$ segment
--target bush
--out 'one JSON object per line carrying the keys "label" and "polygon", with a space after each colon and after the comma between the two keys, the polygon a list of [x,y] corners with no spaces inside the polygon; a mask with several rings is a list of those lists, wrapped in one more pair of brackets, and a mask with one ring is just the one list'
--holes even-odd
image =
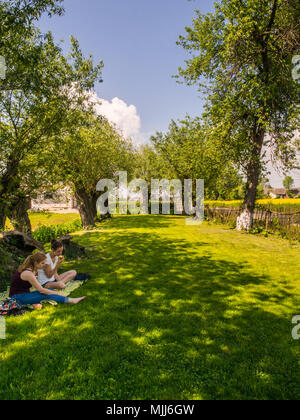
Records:
{"label": "bush", "polygon": [[82,224],[80,220],[75,220],[75,221],[67,223],[63,223],[55,225],[46,226],[42,226],[39,228],[34,232],[33,233],[33,237],[37,240],[43,243],[47,243],[52,241],[51,240],[55,239],[73,232],[75,232],[82,229]]}

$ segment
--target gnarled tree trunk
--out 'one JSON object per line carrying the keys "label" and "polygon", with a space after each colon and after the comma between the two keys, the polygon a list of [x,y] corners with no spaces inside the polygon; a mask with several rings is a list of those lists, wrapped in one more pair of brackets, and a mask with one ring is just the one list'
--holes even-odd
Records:
{"label": "gnarled tree trunk", "polygon": [[85,190],[80,188],[76,188],[75,195],[78,205],[79,212],[81,217],[82,225],[85,228],[95,225],[97,218],[97,207],[96,209],[97,198],[96,194],[88,194]]}
{"label": "gnarled tree trunk", "polygon": [[27,212],[30,208],[30,198],[28,197],[20,197],[12,206],[11,210],[9,215],[11,223],[13,226],[15,230],[31,235],[32,233],[31,223]]}
{"label": "gnarled tree trunk", "polygon": [[5,222],[7,217],[7,212],[9,211],[9,207],[10,197],[12,192],[16,191],[16,179],[19,165],[18,158],[15,156],[11,155],[8,159],[5,172],[3,174],[0,178],[0,230],[4,230],[5,226]]}
{"label": "gnarled tree trunk", "polygon": [[243,205],[243,210],[241,214],[237,219],[237,231],[248,231],[252,228],[253,224],[253,219],[258,185],[261,172],[261,157],[262,149],[265,133],[263,127],[259,126],[257,130],[253,136],[253,145],[252,156],[248,166],[247,177],[247,183],[246,194]]}

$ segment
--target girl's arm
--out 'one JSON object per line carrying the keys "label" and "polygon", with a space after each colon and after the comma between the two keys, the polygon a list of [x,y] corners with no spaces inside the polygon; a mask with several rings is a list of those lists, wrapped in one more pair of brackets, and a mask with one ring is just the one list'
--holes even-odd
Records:
{"label": "girl's arm", "polygon": [[23,272],[21,275],[21,279],[29,282],[36,290],[42,294],[47,295],[59,295],[59,293],[43,288],[37,280],[33,273],[31,272]]}
{"label": "girl's arm", "polygon": [[49,265],[45,265],[44,269],[45,273],[49,279],[57,275],[57,272],[58,268],[60,265],[64,260],[64,258],[62,257],[60,257],[57,262],[53,270],[51,270],[51,266]]}
{"label": "girl's arm", "polygon": [[57,270],[59,263],[58,261],[57,264],[55,266],[53,270],[52,270],[50,265],[45,265],[44,270],[44,271],[46,275],[49,279],[53,277],[57,271]]}

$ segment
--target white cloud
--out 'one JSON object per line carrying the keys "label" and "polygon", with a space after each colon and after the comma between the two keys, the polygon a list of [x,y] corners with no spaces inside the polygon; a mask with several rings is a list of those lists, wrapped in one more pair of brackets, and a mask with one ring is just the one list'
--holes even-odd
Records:
{"label": "white cloud", "polygon": [[93,94],[92,100],[95,104],[95,110],[98,115],[102,115],[106,117],[108,121],[116,125],[116,126],[123,134],[127,139],[127,137],[132,138],[133,142],[137,145],[145,143],[147,139],[144,137],[146,137],[141,131],[141,119],[137,112],[137,108],[133,105],[129,105],[124,101],[118,98],[117,97],[113,98],[111,102],[104,99],[98,98],[96,94]]}

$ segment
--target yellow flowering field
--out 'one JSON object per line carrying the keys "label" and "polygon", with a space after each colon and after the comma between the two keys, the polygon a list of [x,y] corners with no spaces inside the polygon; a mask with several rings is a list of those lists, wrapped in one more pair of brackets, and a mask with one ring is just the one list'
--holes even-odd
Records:
{"label": "yellow flowering field", "polygon": [[[262,199],[257,201],[257,207],[260,208],[265,207],[263,208],[269,209],[275,211],[279,211],[283,212],[287,211],[296,212],[300,211],[300,199]],[[233,207],[233,208],[242,206],[243,200],[235,200],[233,201],[205,201],[205,205],[216,207]]]}

